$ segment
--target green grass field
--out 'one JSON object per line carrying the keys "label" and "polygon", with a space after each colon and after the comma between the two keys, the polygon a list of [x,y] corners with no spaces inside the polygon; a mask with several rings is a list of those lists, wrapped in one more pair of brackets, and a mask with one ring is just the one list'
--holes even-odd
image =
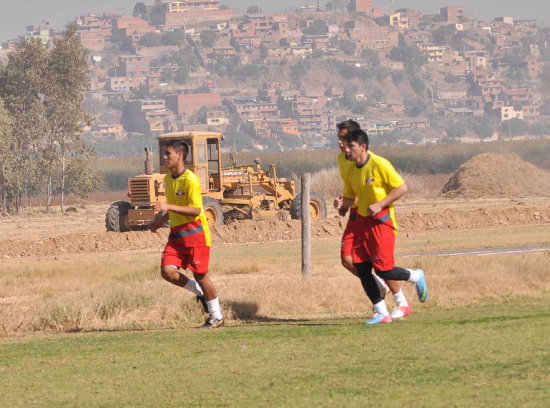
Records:
{"label": "green grass field", "polygon": [[539,407],[550,406],[550,355],[549,351],[550,303],[546,298],[510,299],[504,302],[449,309],[435,308],[420,310],[405,321],[374,327],[363,326],[358,319],[331,320],[273,321],[244,324],[208,332],[195,329],[127,332],[104,332],[56,336],[29,340],[11,340],[0,345],[0,407],[377,407]]}

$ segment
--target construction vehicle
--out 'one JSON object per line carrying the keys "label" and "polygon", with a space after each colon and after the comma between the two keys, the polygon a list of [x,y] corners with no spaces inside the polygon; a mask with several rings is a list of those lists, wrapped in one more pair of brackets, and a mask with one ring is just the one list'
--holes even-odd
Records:
{"label": "construction vehicle", "polygon": [[[168,141],[181,140],[188,144],[189,152],[185,160],[185,167],[195,173],[200,180],[204,211],[209,225],[221,225],[232,220],[245,219],[259,220],[270,219],[287,220],[289,214],[292,219],[300,219],[301,203],[300,193],[296,193],[294,181],[277,177],[276,166],[272,163],[267,171],[262,170],[260,162],[256,159],[254,165],[237,165],[232,158],[230,167],[222,169],[222,160],[220,144],[223,139],[222,133],[189,131],[164,134],[158,137],[159,173],[154,173],[153,168],[152,155],[146,148],[145,174],[130,178],[128,182],[128,193],[129,201],[118,201],[112,204],[106,213],[106,227],[108,231],[117,231],[121,232],[146,229],[151,222],[161,215],[152,208],[151,201],[166,201],[164,178],[168,170],[162,160]],[[318,193],[310,191],[310,211],[312,220],[326,217],[326,205],[323,199]]]}

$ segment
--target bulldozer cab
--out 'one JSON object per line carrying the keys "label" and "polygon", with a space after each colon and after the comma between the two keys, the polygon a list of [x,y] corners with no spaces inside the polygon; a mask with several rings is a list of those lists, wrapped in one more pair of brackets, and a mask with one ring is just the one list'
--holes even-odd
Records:
{"label": "bulldozer cab", "polygon": [[221,190],[221,155],[220,142],[222,138],[222,134],[213,132],[178,132],[160,135],[158,139],[159,147],[160,172],[165,174],[169,171],[163,161],[163,157],[165,153],[168,142],[175,140],[181,140],[188,144],[189,150],[188,154],[185,160],[185,166],[195,173],[199,179],[201,184],[201,192],[204,194],[210,192],[216,192]]}

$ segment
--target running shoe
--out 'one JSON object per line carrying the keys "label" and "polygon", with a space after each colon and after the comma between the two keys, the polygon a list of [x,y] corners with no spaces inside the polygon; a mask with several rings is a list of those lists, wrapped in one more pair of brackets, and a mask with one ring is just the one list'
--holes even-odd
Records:
{"label": "running shoe", "polygon": [[220,328],[225,325],[224,324],[224,319],[217,319],[210,317],[208,317],[205,322],[202,326],[199,327],[202,329],[215,329]]}
{"label": "running shoe", "polygon": [[420,302],[424,302],[427,300],[428,294],[428,289],[426,284],[425,277],[423,270],[419,269],[415,270],[420,274],[420,278],[418,282],[416,283],[415,284],[416,291]]}
{"label": "running shoe", "polygon": [[394,308],[391,314],[391,318],[394,319],[400,319],[405,317],[411,314],[412,310],[411,306],[410,305],[406,305],[406,306],[397,307],[397,306]]}
{"label": "running shoe", "polygon": [[379,324],[384,323],[388,323],[392,322],[392,320],[391,316],[378,313],[372,319],[365,322],[364,324],[369,325]]}

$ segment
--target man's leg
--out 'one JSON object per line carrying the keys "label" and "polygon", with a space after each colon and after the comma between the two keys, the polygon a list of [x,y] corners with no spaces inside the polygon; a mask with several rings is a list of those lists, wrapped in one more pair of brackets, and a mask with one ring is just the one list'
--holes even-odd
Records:
{"label": "man's leg", "polygon": [[210,279],[208,275],[196,273],[194,271],[194,276],[197,281],[203,290],[207,305],[209,314],[209,316],[204,324],[201,328],[218,328],[224,325],[224,321],[220,306],[219,301],[215,287],[213,283]]}
{"label": "man's leg", "polygon": [[373,274],[372,273],[372,264],[368,262],[365,262],[360,264],[356,264],[357,270],[363,287],[374,307],[375,314],[374,318],[364,323],[370,325],[375,324],[392,322],[384,300],[380,295],[380,291],[377,285]]}
{"label": "man's leg", "polygon": [[351,255],[346,256],[342,255],[341,256],[341,260],[342,266],[352,273],[353,275],[358,277],[359,276],[354,264],[353,263],[353,259]]}
{"label": "man's leg", "polygon": [[425,302],[427,298],[428,294],[428,289],[425,280],[424,272],[420,269],[405,269],[395,266],[391,270],[387,271],[376,271],[377,274],[385,280],[407,281],[413,283],[415,286],[417,293],[420,302]]}
{"label": "man's leg", "polygon": [[201,328],[217,328],[224,325],[224,321],[219,303],[216,289],[208,274],[210,247],[193,247],[188,266],[192,271],[196,281],[200,286],[204,294],[208,310],[209,316]]}
{"label": "man's leg", "polygon": [[[370,239],[366,241],[367,246],[373,260],[373,266],[377,274],[386,281],[410,281],[415,283],[420,301],[423,302],[427,299],[427,288],[423,276],[423,272],[420,270],[412,272],[396,266],[394,260],[395,237],[394,228],[384,223],[380,223],[372,218],[366,221]],[[412,311],[403,293],[398,286],[394,286],[394,298],[399,309],[403,312],[403,316],[395,310],[395,317],[403,317]],[[420,283],[420,274],[423,280]]]}
{"label": "man's leg", "polygon": [[[341,264],[355,276],[360,277],[354,264],[362,262],[361,256],[357,256],[356,251],[362,246],[362,237],[361,222],[356,212],[351,214],[350,215],[342,238],[341,249]],[[380,291],[380,295],[384,298],[390,289],[384,280],[380,279],[378,276],[374,276],[378,287]]]}
{"label": "man's leg", "polygon": [[194,279],[190,279],[183,274],[178,271],[178,267],[171,265],[162,265],[161,268],[161,274],[162,278],[171,283],[175,285],[186,289],[198,295],[204,295],[200,287]]}
{"label": "man's leg", "polygon": [[205,298],[202,289],[195,279],[190,279],[186,276],[178,271],[178,267],[173,265],[162,265],[161,268],[161,274],[162,278],[171,283],[175,285],[183,288],[195,294],[196,296],[197,302],[200,302],[203,308],[204,312],[208,313],[208,310]]}

